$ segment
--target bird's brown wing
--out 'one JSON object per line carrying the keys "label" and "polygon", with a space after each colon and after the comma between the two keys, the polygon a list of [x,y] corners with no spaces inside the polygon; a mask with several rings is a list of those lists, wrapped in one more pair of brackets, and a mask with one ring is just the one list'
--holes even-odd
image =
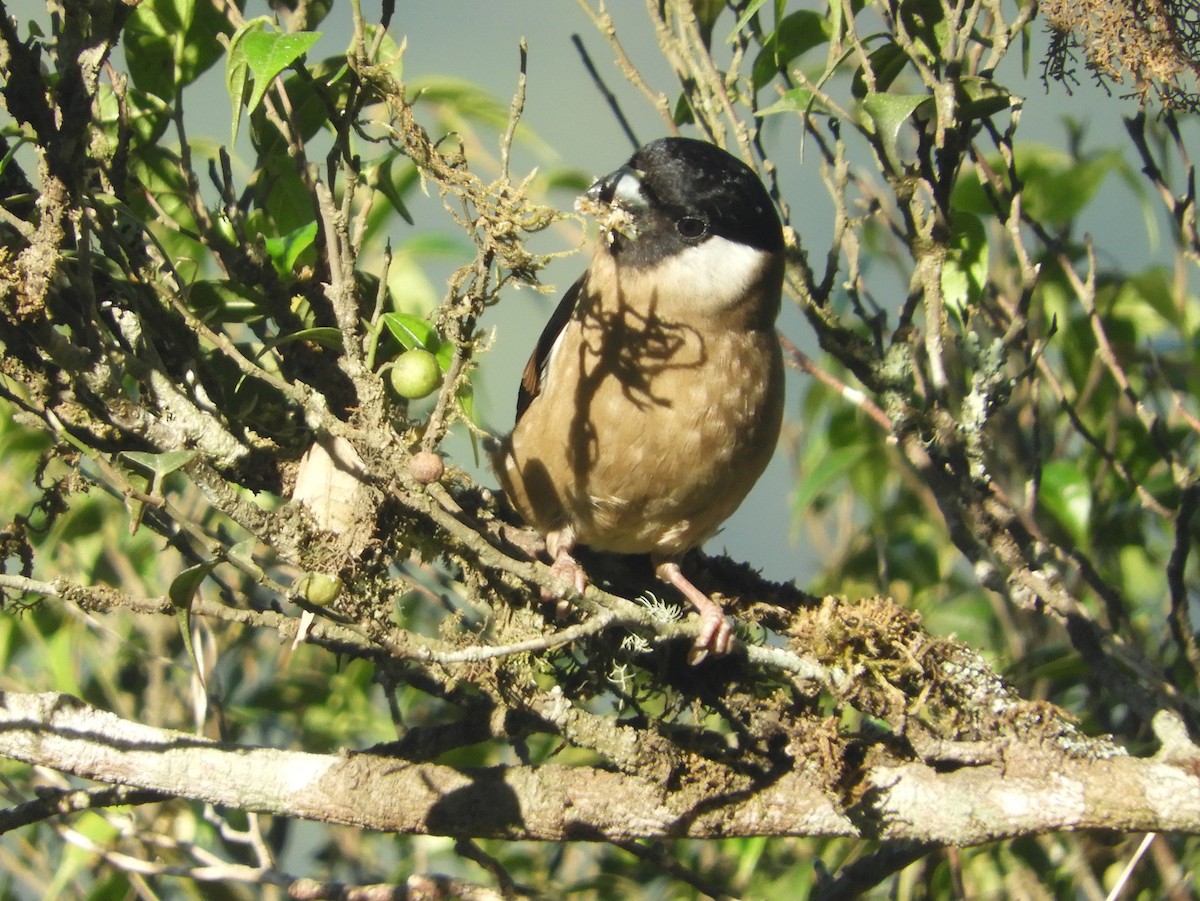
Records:
{"label": "bird's brown wing", "polygon": [[570,320],[587,274],[578,279],[565,293],[546,325],[523,371],[517,399],[516,420],[519,421],[527,407],[541,392],[551,351],[557,339]]}

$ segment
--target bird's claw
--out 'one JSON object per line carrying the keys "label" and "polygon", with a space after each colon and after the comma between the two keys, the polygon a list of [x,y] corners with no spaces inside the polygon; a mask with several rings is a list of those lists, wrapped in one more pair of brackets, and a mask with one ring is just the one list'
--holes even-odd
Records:
{"label": "bird's claw", "polygon": [[572,609],[571,599],[582,595],[587,588],[587,579],[584,570],[574,558],[568,553],[560,551],[551,565],[550,569],[552,586],[542,588],[542,600],[547,603],[555,602],[555,618],[562,619],[567,617]]}
{"label": "bird's claw", "polygon": [[701,630],[688,653],[688,662],[692,665],[697,665],[707,658],[710,652],[715,656],[723,656],[731,650],[735,642],[732,625],[729,619],[719,611],[706,610],[701,615]]}

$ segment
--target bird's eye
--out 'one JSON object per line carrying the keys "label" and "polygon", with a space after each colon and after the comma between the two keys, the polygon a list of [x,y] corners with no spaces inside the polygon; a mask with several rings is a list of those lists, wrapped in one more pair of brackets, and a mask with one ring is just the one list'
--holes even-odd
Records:
{"label": "bird's eye", "polygon": [[686,239],[696,239],[702,237],[706,234],[708,227],[707,223],[703,220],[698,218],[685,216],[676,221],[676,227],[679,234]]}

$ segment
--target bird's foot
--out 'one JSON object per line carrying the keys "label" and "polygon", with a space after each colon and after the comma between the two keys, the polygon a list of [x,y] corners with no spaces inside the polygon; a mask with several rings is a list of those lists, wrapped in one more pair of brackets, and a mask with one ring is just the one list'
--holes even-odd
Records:
{"label": "bird's foot", "polygon": [[565,603],[570,597],[583,594],[587,585],[587,580],[585,572],[578,562],[569,554],[561,551],[556,557],[550,568],[551,576],[554,583],[553,589],[543,588],[543,600],[557,600],[561,603]]}
{"label": "bird's foot", "polygon": [[700,611],[701,625],[700,633],[688,652],[688,662],[693,665],[697,665],[705,659],[710,652],[717,656],[723,656],[732,649],[734,642],[733,628],[730,620],[715,603],[710,601],[712,609]]}
{"label": "bird's foot", "polygon": [[701,630],[688,654],[688,662],[693,665],[699,664],[711,653],[715,656],[725,655],[732,649],[735,640],[731,621],[727,618],[719,605],[693,585],[682,573],[678,563],[670,561],[657,564],[656,571],[658,578],[677,588],[700,614]]}
{"label": "bird's foot", "polygon": [[571,554],[574,544],[572,533],[552,532],[547,536],[547,547],[554,558],[550,568],[552,581],[552,587],[542,589],[543,602],[556,602],[555,614],[560,619],[565,618],[572,609],[571,599],[584,593],[587,586],[587,577],[582,567]]}

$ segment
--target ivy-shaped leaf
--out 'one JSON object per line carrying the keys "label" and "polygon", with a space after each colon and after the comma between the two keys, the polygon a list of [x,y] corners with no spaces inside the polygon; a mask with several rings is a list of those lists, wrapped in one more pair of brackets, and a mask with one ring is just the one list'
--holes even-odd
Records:
{"label": "ivy-shaped leaf", "polygon": [[[273,80],[285,69],[305,54],[321,38],[322,32],[268,33],[265,29],[270,20],[265,17],[259,17],[247,23],[236,32],[230,43],[226,69],[226,83],[233,105],[232,137],[236,139],[243,102],[248,112],[254,113]],[[246,90],[249,80],[254,83],[247,99]]]}
{"label": "ivy-shaped leaf", "polygon": [[934,103],[933,98],[927,94],[909,94],[903,95],[883,93],[871,93],[862,100],[862,107],[868,119],[867,124],[877,136],[889,161],[898,165],[897,142],[900,130],[921,106]]}
{"label": "ivy-shaped leaf", "polygon": [[193,450],[158,453],[127,451],[122,453],[123,457],[151,474],[150,494],[156,496],[161,494],[162,482],[166,477],[187,465],[197,456],[197,452]]}
{"label": "ivy-shaped leaf", "polygon": [[270,84],[282,71],[306,53],[321,37],[322,32],[299,32],[288,34],[270,34],[260,31],[255,31],[248,34],[243,42],[246,58],[254,77],[254,88],[248,103],[248,110],[252,112],[258,105]]}

